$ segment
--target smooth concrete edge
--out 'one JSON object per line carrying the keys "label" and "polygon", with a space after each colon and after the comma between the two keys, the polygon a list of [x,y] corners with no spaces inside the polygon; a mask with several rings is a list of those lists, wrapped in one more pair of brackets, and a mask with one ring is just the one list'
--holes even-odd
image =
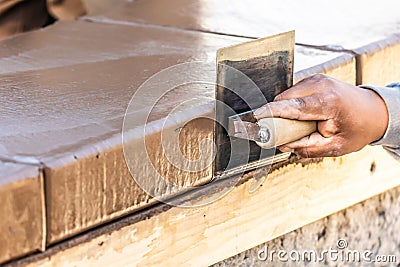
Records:
{"label": "smooth concrete edge", "polygon": [[7,177],[8,177],[6,181],[2,180],[0,180],[0,188],[3,186],[21,181],[23,181],[25,177],[32,177],[36,176],[40,173],[41,167],[40,165],[36,165],[26,164],[25,163],[11,160],[9,160],[6,158],[0,158],[0,164],[8,164],[15,165],[20,167],[16,172],[8,173],[6,173]]}
{"label": "smooth concrete edge", "polygon": [[[344,53],[337,57],[326,62],[306,69],[299,71],[294,74],[294,82],[296,83],[313,74],[322,73],[326,73],[337,68],[337,67],[349,64],[352,64],[355,60],[355,56],[350,53],[344,52]],[[350,82],[352,81],[348,81],[346,82]]]}
{"label": "smooth concrete edge", "polygon": [[[126,142],[131,142],[143,139],[143,135],[144,127],[146,128],[146,135],[148,135],[162,131],[165,128],[172,127],[176,127],[185,122],[199,117],[206,116],[214,111],[214,107],[212,102],[197,106],[179,113],[180,114],[170,114],[167,122],[162,118],[148,123],[144,126],[122,134],[125,136]],[[45,157],[41,160],[45,168],[51,169],[60,168],[65,165],[72,164],[78,160],[86,157],[95,156],[103,151],[110,149],[123,144],[123,138],[121,133],[117,133],[104,140],[81,147],[79,150],[73,151],[67,155],[62,155],[59,157]]]}
{"label": "smooth concrete edge", "polygon": [[365,84],[365,66],[368,60],[367,57],[375,55],[389,48],[400,44],[400,33],[394,34],[386,38],[366,45],[353,50],[351,51],[356,55],[357,81],[357,85]]}
{"label": "smooth concrete edge", "polygon": [[[18,222],[14,221],[12,225],[10,224],[7,229],[0,229],[2,233],[10,232],[10,229],[17,228],[18,231],[24,231],[25,234],[30,234],[36,236],[34,241],[28,239],[23,241],[24,246],[21,251],[19,245],[12,242],[19,242],[17,238],[9,240],[8,245],[13,252],[9,257],[0,259],[0,265],[31,254],[35,252],[44,252],[46,248],[46,237],[47,231],[46,226],[46,208],[44,186],[44,173],[42,168],[38,166],[33,166],[28,164],[24,164],[0,160],[0,163],[5,163],[22,166],[20,170],[8,177],[14,181],[10,183],[0,185],[0,191],[7,190],[0,196],[8,198],[13,195],[17,195],[22,198],[24,195],[27,199],[20,199],[24,203],[19,204],[23,206],[34,205],[29,208],[35,208],[40,210],[40,214],[30,214],[34,217],[24,215],[25,222],[21,222],[30,225],[25,229],[18,229]],[[29,195],[32,194],[36,194],[38,189],[40,195],[34,200],[35,195]],[[11,204],[8,202],[1,205]],[[23,196],[19,194],[23,192]],[[30,212],[33,210],[29,210],[26,212]],[[3,224],[6,220],[2,220]]]}
{"label": "smooth concrete edge", "polygon": [[[109,221],[114,220],[131,213],[142,209],[157,202],[143,191],[136,179],[135,174],[128,171],[120,133],[105,142],[98,143],[95,148],[84,149],[77,153],[57,161],[52,165],[45,165],[47,210],[48,226],[47,245],[53,244]],[[155,121],[149,124],[149,130],[143,137],[143,129],[135,129],[129,133],[130,140],[126,143],[138,144],[136,152],[140,154],[135,159],[144,157],[147,149],[143,147],[144,139],[146,143],[165,131],[180,134],[175,130],[182,128],[187,121],[191,122],[193,118],[210,117],[213,106],[213,102],[193,108],[171,120],[173,124],[166,124],[161,120]],[[136,172],[141,173],[150,180],[154,175],[147,167],[149,163],[136,160],[132,168],[137,168]],[[203,173],[208,175],[199,179],[195,179],[196,185],[204,184],[211,179],[211,172],[206,168]],[[200,131],[198,122],[193,122],[194,129],[187,142],[191,143],[193,136],[202,136],[197,133],[196,129]],[[59,203],[62,210],[72,210],[76,218],[65,217],[64,212],[60,211]],[[89,216],[84,211],[93,207],[100,212],[91,212]],[[182,172],[182,181],[187,181],[189,173]],[[167,197],[177,193],[165,188]],[[108,194],[99,195],[106,185]],[[121,194],[119,198],[112,194],[114,189]],[[164,164],[164,158],[160,157],[156,164]],[[209,127],[205,134],[209,134],[213,131]],[[69,179],[74,176],[74,180]]]}
{"label": "smooth concrete edge", "polygon": [[380,40],[352,50],[355,54],[359,55],[366,54],[372,54],[380,51],[390,46],[396,45],[396,44],[400,43],[400,33],[396,34],[393,34],[387,38]]}

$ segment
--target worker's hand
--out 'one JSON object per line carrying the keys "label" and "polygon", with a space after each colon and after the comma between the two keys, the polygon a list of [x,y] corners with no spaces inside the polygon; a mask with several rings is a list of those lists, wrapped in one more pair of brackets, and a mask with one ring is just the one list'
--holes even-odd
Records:
{"label": "worker's hand", "polygon": [[300,120],[316,120],[318,131],[297,141],[278,147],[282,152],[293,152],[304,157],[315,157],[338,156],[359,150],[368,144],[381,138],[385,133],[388,123],[388,112],[385,104],[378,94],[370,90],[357,87],[337,80],[321,74],[317,74],[300,82],[291,88],[277,96],[274,101],[256,110],[254,114],[257,119],[268,117],[279,117]]}

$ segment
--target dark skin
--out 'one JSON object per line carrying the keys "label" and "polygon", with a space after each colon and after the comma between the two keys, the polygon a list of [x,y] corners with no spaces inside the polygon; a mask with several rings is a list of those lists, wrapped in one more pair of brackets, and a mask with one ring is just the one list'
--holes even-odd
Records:
{"label": "dark skin", "polygon": [[340,81],[318,73],[298,83],[291,88],[277,96],[273,101],[253,112],[256,118],[277,117],[300,120],[317,120],[318,131],[297,141],[278,147],[282,152],[293,152],[303,157],[324,157],[339,156],[359,150],[372,142],[380,139],[386,131],[388,124],[388,111],[382,98],[372,90],[363,89]]}

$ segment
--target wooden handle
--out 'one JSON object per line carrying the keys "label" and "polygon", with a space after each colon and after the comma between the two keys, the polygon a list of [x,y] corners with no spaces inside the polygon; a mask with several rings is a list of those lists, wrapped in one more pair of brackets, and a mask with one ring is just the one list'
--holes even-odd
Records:
{"label": "wooden handle", "polygon": [[256,142],[259,146],[266,149],[275,147],[295,141],[309,135],[317,130],[317,126],[316,121],[303,121],[287,119],[279,118],[266,118],[258,120],[258,124],[260,128],[260,138],[263,139],[263,142]]}

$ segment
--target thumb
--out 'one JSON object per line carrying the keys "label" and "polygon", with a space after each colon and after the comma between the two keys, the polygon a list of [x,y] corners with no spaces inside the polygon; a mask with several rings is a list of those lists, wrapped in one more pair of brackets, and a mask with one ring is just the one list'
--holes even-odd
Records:
{"label": "thumb", "polygon": [[278,117],[290,119],[303,120],[325,120],[328,118],[327,114],[324,114],[322,103],[318,94],[313,94],[307,96],[272,102],[269,103],[254,111],[254,115],[258,120],[262,118],[271,117]]}

